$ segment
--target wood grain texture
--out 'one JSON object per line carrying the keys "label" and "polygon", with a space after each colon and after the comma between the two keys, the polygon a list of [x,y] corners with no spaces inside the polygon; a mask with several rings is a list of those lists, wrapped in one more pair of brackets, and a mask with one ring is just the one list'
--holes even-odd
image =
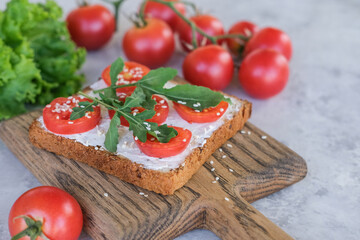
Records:
{"label": "wood grain texture", "polygon": [[[115,177],[108,175],[86,165],[33,147],[28,138],[28,128],[33,119],[40,115],[40,110],[0,123],[0,136],[6,144],[18,158],[43,184],[56,186],[65,190],[75,197],[83,208],[85,230],[95,239],[172,239],[191,230],[198,228],[209,229],[223,239],[292,239],[289,236],[250,205],[247,201],[251,202],[275,192],[300,180],[305,177],[307,170],[305,161],[291,150],[266,134],[250,123],[245,124],[246,134],[238,133],[212,155],[204,165],[186,185],[170,196],[163,196],[122,181]],[[212,183],[216,177],[220,177],[216,183]],[[267,135],[267,139],[261,139],[262,135]],[[146,196],[138,194],[142,191]],[[252,132],[249,136],[246,131]]]}

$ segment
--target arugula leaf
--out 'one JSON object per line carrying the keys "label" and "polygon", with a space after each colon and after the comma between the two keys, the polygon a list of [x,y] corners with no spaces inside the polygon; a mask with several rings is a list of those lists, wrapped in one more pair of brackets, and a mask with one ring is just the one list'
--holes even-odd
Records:
{"label": "arugula leaf", "polygon": [[111,120],[108,131],[107,132],[105,136],[105,142],[104,144],[107,150],[108,150],[111,152],[116,152],[119,138],[118,127],[120,124],[120,117],[118,112],[116,112]]}
{"label": "arugula leaf", "polygon": [[75,107],[72,109],[73,111],[70,116],[70,120],[75,120],[85,116],[86,112],[94,112],[93,106],[95,106],[98,104],[94,102],[91,103],[87,101],[82,101],[84,102],[79,102],[79,106],[81,107]]}
{"label": "arugula leaf", "polygon": [[117,78],[118,74],[123,71],[124,66],[124,62],[123,62],[122,58],[118,58],[111,64],[110,71],[111,85],[115,86],[118,79]]}
{"label": "arugula leaf", "polygon": [[146,96],[141,88],[136,88],[132,94],[132,95],[127,97],[124,103],[123,107],[126,108],[139,107],[144,101]]}
{"label": "arugula leaf", "polygon": [[163,88],[163,87],[167,81],[171,80],[177,75],[177,71],[176,69],[168,68],[157,68],[159,69],[152,70],[141,79],[135,83],[137,86],[140,85],[147,88],[154,89],[159,89]]}

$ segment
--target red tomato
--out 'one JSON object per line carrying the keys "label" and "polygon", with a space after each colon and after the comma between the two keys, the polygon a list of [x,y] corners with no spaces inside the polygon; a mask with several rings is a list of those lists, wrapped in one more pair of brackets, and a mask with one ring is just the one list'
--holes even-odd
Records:
{"label": "red tomato", "polygon": [[[228,32],[230,34],[241,34],[247,37],[251,37],[254,33],[258,31],[258,27],[253,23],[248,21],[239,21],[232,26]],[[228,48],[229,46],[230,51],[236,55],[240,55],[245,45],[244,41],[238,38],[230,38],[226,39],[226,40]]]}
{"label": "red tomato", "polygon": [[[156,112],[154,116],[150,119],[146,120],[146,121],[160,124],[164,122],[167,118],[169,111],[169,109],[167,101],[161,97],[156,95],[152,95],[154,96],[152,97],[157,103],[154,108],[155,112]],[[136,107],[131,109],[133,115],[144,111],[145,109],[141,107]],[[128,127],[129,127],[129,124],[127,120],[122,116],[120,117],[121,125]],[[114,110],[109,110],[109,116],[112,120],[113,115],[114,117],[115,112]],[[124,101],[126,97],[125,98],[121,97],[119,97],[119,101]]]}
{"label": "red tomato", "polygon": [[111,38],[115,30],[115,21],[114,17],[108,9],[101,5],[91,5],[89,6],[83,6],[74,10],[68,15],[66,20],[68,29],[72,39],[79,47],[84,47],[88,50],[95,50],[100,48],[106,44]]}
{"label": "red tomato", "polygon": [[[196,24],[196,26],[203,30],[206,33],[211,36],[216,36],[225,34],[224,33],[224,28],[221,22],[216,18],[212,16],[208,15],[200,15],[192,17],[189,19]],[[181,22],[183,23],[179,24],[178,31],[181,44],[182,48],[186,51],[191,51],[191,49],[186,45],[191,45],[192,37],[192,32],[191,27],[185,22]],[[198,33],[196,33],[196,35],[198,46],[200,46],[203,42],[204,37]],[[222,39],[217,41],[217,42],[220,46],[224,40]],[[208,45],[212,44],[210,40],[206,40],[206,44],[204,45]]]}
{"label": "red tomato", "polygon": [[[166,22],[172,29],[174,31],[176,30],[177,26],[182,20],[172,9],[163,4],[151,1],[148,1],[145,6],[144,13],[145,11],[146,17],[160,19]],[[166,0],[164,1],[172,2],[176,2],[175,7],[180,13],[184,15],[186,11],[185,7],[183,3],[178,2],[178,0]]]}
{"label": "red tomato", "polygon": [[217,45],[210,45],[195,49],[195,50],[187,55],[182,66],[184,78],[193,84],[207,87],[214,90],[219,90],[223,89],[231,82],[233,75],[233,60],[229,52]]}
{"label": "red tomato", "polygon": [[269,28],[264,28],[259,31],[247,42],[244,53],[246,55],[255,50],[255,49],[264,48],[270,48],[278,51],[281,53],[289,60],[291,59],[292,51],[292,46],[291,41],[288,35],[280,30],[275,28],[267,27]]}
{"label": "red tomato", "polygon": [[246,56],[241,65],[239,71],[239,77],[240,83],[244,90],[250,95],[256,98],[264,99],[269,98],[281,92],[285,86],[288,80],[289,74],[289,68],[287,59],[280,53],[274,50],[270,49],[258,49]]}
{"label": "red tomato", "polygon": [[[124,62],[124,67],[122,72],[118,74],[118,80],[116,84],[117,85],[122,85],[134,83],[139,80],[149,72],[150,70],[149,68],[141,64],[134,62]],[[101,76],[105,83],[109,86],[111,85],[110,70],[111,65],[110,65],[104,69]],[[130,96],[135,89],[136,87],[132,86],[131,87],[117,88],[117,94],[122,93],[126,94],[121,96],[127,97],[124,95]]]}
{"label": "red tomato", "polygon": [[173,101],[174,107],[174,108],[181,117],[182,118],[188,122],[191,123],[195,122],[196,123],[204,123],[213,122],[217,120],[222,117],[222,116],[226,111],[228,107],[228,103],[224,101],[221,101],[217,106],[208,108],[200,112],[193,109],[184,105],[174,102]]}
{"label": "red tomato", "polygon": [[[29,227],[28,226],[23,218],[16,218],[20,216],[26,216],[36,221],[40,220],[43,223],[39,231],[39,236],[42,232],[47,238],[56,240],[59,239],[76,240],[80,235],[83,224],[83,217],[81,209],[77,201],[68,193],[58,188],[49,186],[40,186],[32,189],[26,192],[17,199],[11,208],[8,220],[9,229],[11,236],[14,236]],[[30,239],[30,237],[23,237],[20,239]],[[35,239],[42,239],[44,238],[38,237]]]}
{"label": "red tomato", "polygon": [[92,102],[92,100],[86,98],[74,97],[71,96],[67,98],[61,97],[55,99],[43,109],[43,117],[44,123],[47,129],[52,132],[58,134],[75,134],[84,132],[88,131],[92,129],[99,123],[100,119],[100,107],[98,106],[94,107],[94,112],[87,112],[85,116],[81,118],[74,120],[70,120],[70,116],[72,112],[72,108],[77,107],[79,102],[88,101]]}
{"label": "red tomato", "polygon": [[154,136],[148,135],[147,141],[144,143],[139,140],[135,137],[135,141],[140,150],[145,154],[152,157],[162,158],[174,156],[179,154],[184,151],[190,142],[192,134],[189,130],[178,127],[168,126],[174,128],[178,133],[178,135],[170,140],[168,143],[160,143]]}
{"label": "red tomato", "polygon": [[175,46],[174,36],[172,31],[170,27],[164,21],[154,18],[146,19],[147,25],[143,27],[139,28],[135,26],[126,32],[123,39],[123,47],[125,54],[129,60],[138,62],[147,66],[151,68],[155,68],[161,66],[167,62],[173,54]]}

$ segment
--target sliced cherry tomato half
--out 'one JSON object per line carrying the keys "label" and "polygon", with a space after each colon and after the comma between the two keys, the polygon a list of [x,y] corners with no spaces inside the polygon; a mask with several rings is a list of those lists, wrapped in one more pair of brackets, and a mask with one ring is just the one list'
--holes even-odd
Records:
{"label": "sliced cherry tomato half", "polygon": [[195,110],[185,105],[180,104],[175,102],[173,102],[174,106],[174,108],[181,117],[185,120],[190,123],[204,123],[213,122],[219,119],[226,111],[228,107],[228,103],[224,101],[221,101],[217,106],[204,109],[205,110],[199,111]]}
{"label": "sliced cherry tomato half", "polygon": [[[134,83],[141,79],[142,79],[142,77],[146,75],[150,70],[149,68],[141,64],[134,62],[125,62],[125,64],[122,72],[118,74],[118,80],[116,84],[117,85],[122,85]],[[104,69],[101,76],[105,83],[109,86],[111,85],[110,70],[111,65],[110,65]],[[132,86],[133,87],[126,87],[117,89],[117,92],[121,92],[130,93],[129,96],[134,91],[136,87]]]}
{"label": "sliced cherry tomato half", "polygon": [[[169,111],[169,107],[167,101],[161,97],[156,95],[152,95],[154,96],[152,97],[157,103],[154,108],[155,112],[156,112],[154,116],[150,119],[146,120],[146,121],[160,124],[164,122],[167,118]],[[143,112],[145,109],[141,107],[137,107],[130,109],[132,110],[131,114],[135,115],[138,113]],[[121,125],[128,127],[129,127],[129,124],[127,120],[122,116],[120,118],[121,121]],[[109,110],[109,116],[112,120],[113,115],[114,117],[115,112],[114,110]],[[119,98],[120,102],[121,101],[126,99],[121,97],[125,95],[121,95]]]}
{"label": "sliced cherry tomato half", "polygon": [[179,154],[184,151],[190,142],[192,134],[190,130],[184,129],[179,127],[169,126],[174,128],[178,133],[178,135],[170,140],[168,143],[161,143],[154,137],[148,134],[147,141],[143,143],[135,137],[135,141],[140,150],[145,154],[152,157],[162,158],[174,156]]}
{"label": "sliced cherry tomato half", "polygon": [[92,102],[92,100],[86,98],[74,97],[71,96],[67,98],[61,97],[55,99],[43,109],[43,117],[44,123],[47,129],[52,132],[58,134],[65,134],[63,135],[71,134],[75,134],[79,133],[86,132],[92,129],[99,123],[100,119],[100,107],[98,106],[94,107],[94,112],[87,112],[85,116],[81,118],[74,120],[70,120],[70,116],[72,112],[72,108],[79,107],[79,102],[87,101]]}

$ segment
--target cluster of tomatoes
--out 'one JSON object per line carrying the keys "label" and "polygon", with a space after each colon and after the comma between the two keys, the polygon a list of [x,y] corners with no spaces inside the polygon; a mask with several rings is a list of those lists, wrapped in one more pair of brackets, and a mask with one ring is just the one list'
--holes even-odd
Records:
{"label": "cluster of tomatoes", "polygon": [[[177,13],[168,6],[158,2],[147,1],[143,9],[145,20],[136,22],[133,27],[126,31],[122,43],[124,52],[128,59],[145,65],[151,68],[156,68],[164,65],[171,57],[175,50],[175,37],[177,36],[183,50],[188,53],[183,63],[183,77],[194,84],[208,87],[214,90],[221,90],[228,86],[234,76],[234,59],[242,61],[237,75],[243,89],[251,96],[263,99],[271,97],[281,92],[287,82],[289,74],[288,62],[292,54],[292,48],[290,39],[287,34],[278,29],[269,27],[260,29],[253,23],[246,21],[237,22],[226,32],[220,20],[211,15],[201,14],[187,18],[185,17],[186,11],[185,5],[177,0],[165,0],[173,3]],[[115,20],[110,11],[101,5],[91,5],[78,8],[71,12],[67,18],[68,28],[73,40],[79,45],[91,50],[98,49],[107,43],[111,38],[115,28]],[[208,36],[217,37],[215,42],[195,30],[196,37],[193,39],[193,30],[188,21],[193,23]],[[188,20],[181,19],[180,14]]]}

